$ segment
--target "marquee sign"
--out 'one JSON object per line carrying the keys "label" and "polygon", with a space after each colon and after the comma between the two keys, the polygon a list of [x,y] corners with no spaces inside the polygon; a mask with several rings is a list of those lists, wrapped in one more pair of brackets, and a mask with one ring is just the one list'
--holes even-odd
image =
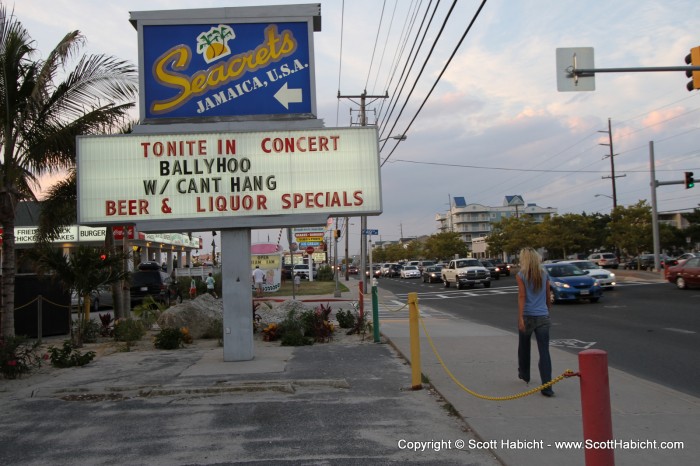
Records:
{"label": "marquee sign", "polygon": [[[218,121],[236,119],[268,118],[288,115],[314,117],[315,108],[314,70],[312,45],[314,27],[313,14],[320,14],[320,6],[308,5],[304,8],[287,11],[289,7],[264,10],[250,7],[209,10],[188,10],[157,12],[132,12],[131,17],[139,32],[139,59],[141,72],[141,117],[144,122],[202,120]],[[280,16],[278,21],[269,14],[276,9]]]}
{"label": "marquee sign", "polygon": [[94,136],[79,137],[77,142],[78,206],[79,223],[89,225],[153,222],[162,223],[165,231],[168,220],[187,220],[199,230],[218,228],[225,224],[233,228],[251,224],[262,218],[274,217],[279,226],[288,226],[291,218],[298,215],[346,216],[377,215],[382,212],[379,162],[376,127],[283,131]]}

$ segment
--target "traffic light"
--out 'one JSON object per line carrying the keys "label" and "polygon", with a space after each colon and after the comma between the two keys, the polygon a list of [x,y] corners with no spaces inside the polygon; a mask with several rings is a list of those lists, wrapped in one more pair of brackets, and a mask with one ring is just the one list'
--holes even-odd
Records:
{"label": "traffic light", "polygon": [[694,173],[692,172],[685,172],[685,187],[686,189],[693,188],[694,186],[694,176],[693,178]]}
{"label": "traffic light", "polygon": [[[687,83],[687,88],[689,92],[695,89],[700,89],[700,70],[696,71],[692,71],[688,70],[690,71],[686,71],[686,76],[690,78],[692,76],[692,80]],[[685,59],[686,64],[697,67],[700,66],[700,46],[694,47],[690,50],[690,54],[687,55]]]}

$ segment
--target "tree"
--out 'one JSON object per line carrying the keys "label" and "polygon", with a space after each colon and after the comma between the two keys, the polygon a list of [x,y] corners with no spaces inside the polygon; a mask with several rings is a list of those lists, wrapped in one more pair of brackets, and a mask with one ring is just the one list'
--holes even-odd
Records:
{"label": "tree", "polygon": [[[41,273],[47,274],[60,283],[64,290],[71,293],[75,292],[83,300],[84,306],[78,308],[78,323],[89,318],[87,311],[90,307],[90,299],[91,293],[103,285],[109,285],[125,278],[128,273],[122,271],[123,254],[112,254],[104,250],[83,246],[79,246],[76,251],[65,256],[62,250],[52,247],[48,244],[41,244],[35,248],[34,254],[38,268]],[[82,325],[77,325],[78,332],[74,336],[74,343],[78,346],[82,346]]]}
{"label": "tree", "polygon": [[610,236],[611,243],[625,250],[632,255],[638,256],[639,254],[652,249],[652,234],[651,207],[647,204],[645,200],[640,200],[637,204],[627,207],[619,206],[614,209],[611,215],[611,220],[609,224]]}
{"label": "tree", "polygon": [[[78,55],[85,39],[78,30],[68,33],[49,54],[45,60],[33,58],[38,53],[28,32],[12,13],[8,14],[4,6],[0,3],[0,142],[3,158],[0,168],[0,222],[3,228],[2,257],[2,283],[1,323],[3,336],[14,336],[15,229],[15,208],[18,203],[25,200],[36,200],[35,190],[40,176],[50,173],[58,173],[75,165],[75,139],[77,135],[99,133],[104,128],[124,119],[131,108],[137,92],[137,70],[132,64],[104,55]],[[79,57],[73,69],[64,73],[73,57]],[[59,82],[59,75],[64,76]]]}
{"label": "tree", "polygon": [[448,259],[453,258],[456,254],[462,257],[467,257],[469,251],[466,243],[461,238],[460,234],[455,232],[442,232],[430,236],[425,244],[424,251],[426,257],[436,259]]}

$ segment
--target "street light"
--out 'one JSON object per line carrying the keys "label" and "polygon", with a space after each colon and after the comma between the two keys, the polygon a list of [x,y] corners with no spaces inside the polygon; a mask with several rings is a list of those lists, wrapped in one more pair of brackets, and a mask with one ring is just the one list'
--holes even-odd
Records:
{"label": "street light", "polygon": [[382,142],[388,140],[388,139],[392,139],[400,141],[403,141],[407,139],[407,135],[406,134],[403,134],[399,135],[395,135],[382,139],[381,139],[377,142]]}
{"label": "street light", "polygon": [[613,197],[608,195],[602,194],[595,194],[595,197],[606,197],[612,200],[613,198]]}

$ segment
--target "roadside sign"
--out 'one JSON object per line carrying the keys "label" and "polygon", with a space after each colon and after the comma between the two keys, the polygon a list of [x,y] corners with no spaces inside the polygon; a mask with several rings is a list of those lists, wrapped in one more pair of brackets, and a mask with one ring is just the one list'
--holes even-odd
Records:
{"label": "roadside sign", "polygon": [[377,235],[379,234],[377,229],[364,229],[362,232],[363,235]]}
{"label": "roadside sign", "polygon": [[320,29],[320,6],[241,7],[201,10],[187,10],[131,12],[131,20],[139,34],[139,67],[142,71],[140,99],[141,117],[143,121],[211,120],[216,121],[246,117],[265,119],[282,115],[309,116],[316,114],[313,45],[313,32]]}
{"label": "roadside sign", "polygon": [[308,247],[307,247],[305,251],[306,251],[307,254],[313,254],[315,250],[314,247],[310,246]]}

